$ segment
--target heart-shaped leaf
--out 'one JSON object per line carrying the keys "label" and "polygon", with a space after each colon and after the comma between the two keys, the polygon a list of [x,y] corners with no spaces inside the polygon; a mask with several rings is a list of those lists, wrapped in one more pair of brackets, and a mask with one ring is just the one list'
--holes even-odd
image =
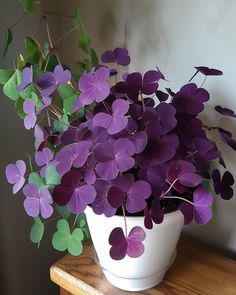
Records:
{"label": "heart-shaped leaf", "polygon": [[86,53],[89,53],[90,40],[88,35],[86,34],[88,33],[84,33],[83,35],[78,38],[78,44],[81,49]]}
{"label": "heart-shaped leaf", "polygon": [[15,70],[10,70],[0,69],[0,84],[4,85],[11,77],[15,72]]}
{"label": "heart-shaped leaf", "polygon": [[71,234],[70,228],[68,222],[64,219],[60,219],[57,223],[57,232],[55,232],[52,239],[52,243],[54,248],[59,251],[64,251],[67,249],[70,254],[76,256],[80,255],[82,253],[83,247],[82,243],[80,242],[83,240],[84,236],[82,230],[79,228],[75,228]]}
{"label": "heart-shaped leaf", "polygon": [[42,56],[42,54],[41,50],[40,45],[36,39],[27,36],[26,38],[25,36],[25,47],[27,59],[26,62],[33,65],[39,63],[40,60]]}
{"label": "heart-shaped leaf", "polygon": [[45,180],[46,184],[49,189],[59,184],[61,179],[61,177],[57,172],[55,167],[53,166],[48,166],[46,170],[45,176]]}
{"label": "heart-shaped leaf", "polygon": [[44,187],[46,185],[44,181],[41,177],[37,172],[34,172],[30,173],[28,180],[28,183],[32,183],[36,185],[39,188]]}
{"label": "heart-shaped leaf", "polygon": [[30,240],[34,243],[38,243],[38,247],[40,243],[40,242],[42,239],[44,232],[44,227],[45,227],[40,218],[39,217],[35,217],[34,219],[34,223],[31,228],[30,235]]}
{"label": "heart-shaped leaf", "polygon": [[8,81],[4,84],[3,89],[4,94],[11,99],[15,101],[20,97],[19,90],[18,92],[18,87],[22,81],[22,75],[20,71],[19,70],[15,70],[14,74],[10,77]]}

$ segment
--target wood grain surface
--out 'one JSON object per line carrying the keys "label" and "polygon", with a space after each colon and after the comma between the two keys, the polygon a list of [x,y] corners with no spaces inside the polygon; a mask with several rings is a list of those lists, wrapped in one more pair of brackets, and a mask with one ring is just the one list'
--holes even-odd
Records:
{"label": "wood grain surface", "polygon": [[50,270],[51,279],[62,288],[61,295],[96,295],[125,295],[123,294],[132,295],[136,294],[143,295],[208,295],[236,295],[236,261],[229,259],[197,246],[188,241],[184,240],[179,243],[177,257],[175,262],[166,275],[165,279],[157,287],[141,292],[128,292],[120,290],[112,286],[106,279],[103,274],[101,269],[95,264],[93,257],[93,249],[91,244],[85,246],[84,253],[79,257],[74,257],[67,255],[54,264]]}

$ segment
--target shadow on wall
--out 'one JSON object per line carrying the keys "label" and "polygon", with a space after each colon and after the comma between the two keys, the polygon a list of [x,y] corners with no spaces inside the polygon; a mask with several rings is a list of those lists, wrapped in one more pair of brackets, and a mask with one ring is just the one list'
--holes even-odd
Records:
{"label": "shadow on wall", "polygon": [[[116,47],[126,47],[132,52],[132,56],[135,56],[134,63],[140,68],[145,67],[147,56],[155,56],[157,51],[167,52],[168,48],[165,37],[161,32],[164,30],[164,23],[160,12],[163,6],[163,1],[155,0],[150,0],[146,1],[144,6],[144,0],[115,0],[117,1],[103,0],[98,1],[90,0],[83,1],[77,0],[72,0],[69,8],[64,1],[61,1],[63,11],[65,11],[69,14],[73,14],[76,7],[80,8],[83,17],[93,45],[100,56],[102,52],[108,49],[113,49]],[[66,63],[71,64],[71,58],[77,51],[77,59],[81,56],[75,41],[76,33],[70,36],[64,44],[63,49],[63,55],[67,58]],[[66,31],[69,23],[65,22],[61,26],[61,31]]]}

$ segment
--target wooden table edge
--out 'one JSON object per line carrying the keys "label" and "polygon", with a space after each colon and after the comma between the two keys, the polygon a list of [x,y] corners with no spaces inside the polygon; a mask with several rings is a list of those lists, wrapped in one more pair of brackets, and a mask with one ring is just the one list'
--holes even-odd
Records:
{"label": "wooden table edge", "polygon": [[[71,275],[66,272],[65,272],[55,265],[50,266],[50,279],[60,287],[71,293],[75,295],[86,295],[90,294],[95,295],[104,295],[104,294],[95,289],[91,286],[77,279]],[[67,283],[69,282],[70,284]]]}

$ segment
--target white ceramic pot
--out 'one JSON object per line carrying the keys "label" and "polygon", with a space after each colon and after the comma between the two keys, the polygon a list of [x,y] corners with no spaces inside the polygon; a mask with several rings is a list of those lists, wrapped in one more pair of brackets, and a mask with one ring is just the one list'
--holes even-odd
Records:
{"label": "white ceramic pot", "polygon": [[127,217],[127,222],[128,232],[135,226],[140,226],[145,229],[146,234],[146,238],[144,241],[145,251],[142,256],[135,258],[131,258],[127,256],[123,259],[118,261],[113,260],[110,256],[109,253],[111,247],[108,242],[111,231],[116,227],[120,227],[124,229],[124,218],[121,216],[115,216],[108,218],[103,215],[96,215],[88,205],[85,211],[93,243],[95,249],[101,266],[106,277],[111,284],[121,289],[129,291],[139,291],[151,288],[161,282],[166,272],[173,262],[174,262],[176,254],[176,247],[183,225],[184,221],[182,213],[179,210],[171,213],[165,214],[163,222],[160,224],[154,224],[153,229],[149,230],[144,228],[144,217]]}

